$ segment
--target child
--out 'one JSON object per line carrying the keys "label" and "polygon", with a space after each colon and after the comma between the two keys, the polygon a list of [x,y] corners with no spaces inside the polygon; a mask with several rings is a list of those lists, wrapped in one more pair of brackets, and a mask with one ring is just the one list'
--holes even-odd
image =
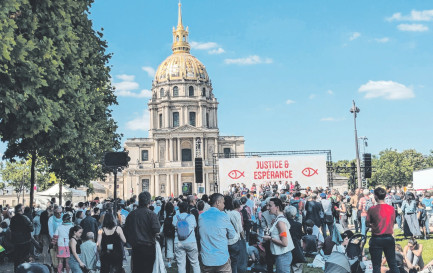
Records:
{"label": "child", "polygon": [[426,228],[426,224],[429,224],[427,223],[426,222],[427,216],[426,207],[424,203],[418,202],[418,206],[417,210],[419,225],[420,229],[422,229],[424,235],[424,239],[427,239]]}

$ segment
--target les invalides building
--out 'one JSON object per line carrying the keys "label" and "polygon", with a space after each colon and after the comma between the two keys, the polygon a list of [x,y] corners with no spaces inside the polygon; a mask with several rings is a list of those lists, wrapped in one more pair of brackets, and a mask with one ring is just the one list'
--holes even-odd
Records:
{"label": "les invalides building", "polygon": [[[220,136],[218,126],[218,102],[214,94],[211,81],[205,67],[197,58],[190,54],[191,47],[188,41],[188,27],[184,28],[182,23],[181,6],[179,2],[178,21],[177,29],[173,28],[173,37],[172,54],[159,65],[152,83],[152,98],[147,102],[150,115],[149,138],[129,138],[125,143],[125,148],[129,153],[130,160],[128,168],[123,171],[123,196],[128,198],[145,190],[150,192],[154,196],[177,196],[182,194],[182,185],[191,186],[192,193],[199,193],[199,187],[204,187],[204,191],[209,194],[214,192],[213,162],[214,154],[219,153],[227,156],[231,153],[244,153],[244,137],[236,136]],[[197,184],[195,174],[195,158],[203,158],[203,184]]]}

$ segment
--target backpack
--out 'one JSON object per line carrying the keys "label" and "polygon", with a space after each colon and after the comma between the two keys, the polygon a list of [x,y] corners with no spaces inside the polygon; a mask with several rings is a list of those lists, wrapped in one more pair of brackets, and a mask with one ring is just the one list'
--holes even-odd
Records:
{"label": "backpack", "polygon": [[178,215],[177,218],[178,221],[176,227],[179,241],[183,241],[187,239],[190,235],[192,233],[192,229],[190,232],[189,223],[187,222],[187,218],[192,214],[188,214],[184,219],[181,219]]}
{"label": "backpack", "polygon": [[300,214],[299,211],[299,204],[301,200],[299,199],[300,200],[296,200],[292,199],[291,201],[290,199],[290,205],[295,207],[297,211],[296,218],[294,219],[299,219]]}
{"label": "backpack", "polygon": [[174,226],[173,225],[173,217],[171,216],[165,219],[163,223],[163,233],[166,238],[174,238],[175,236],[175,232],[176,230]]}
{"label": "backpack", "polygon": [[242,208],[241,212],[243,221],[243,227],[245,231],[250,230],[252,228],[251,215],[249,213],[246,209],[246,205]]}
{"label": "backpack", "polygon": [[346,205],[346,215],[347,217],[351,217],[352,215],[352,208],[353,210],[352,204],[348,203]]}
{"label": "backpack", "polygon": [[366,201],[364,209],[366,211],[368,211],[370,207],[371,208],[373,205],[372,198],[368,198],[370,199],[366,199]]}

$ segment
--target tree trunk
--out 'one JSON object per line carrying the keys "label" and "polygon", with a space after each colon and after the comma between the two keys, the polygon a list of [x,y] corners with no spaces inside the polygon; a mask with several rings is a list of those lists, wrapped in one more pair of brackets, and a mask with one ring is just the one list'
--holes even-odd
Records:
{"label": "tree trunk", "polygon": [[31,172],[30,183],[31,181],[30,190],[30,209],[33,211],[34,192],[35,180],[35,169],[36,157],[36,153],[37,152],[33,151],[31,157]]}
{"label": "tree trunk", "polygon": [[62,203],[62,182],[60,179],[59,184],[59,204],[61,207]]}

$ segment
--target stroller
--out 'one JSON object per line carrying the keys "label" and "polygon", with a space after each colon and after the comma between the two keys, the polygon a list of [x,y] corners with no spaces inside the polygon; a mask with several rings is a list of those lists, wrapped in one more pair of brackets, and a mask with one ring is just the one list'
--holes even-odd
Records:
{"label": "stroller", "polygon": [[362,261],[362,258],[364,246],[366,242],[366,236],[365,236],[361,234],[354,234],[349,240],[349,242],[346,248],[346,256],[348,257],[352,273],[361,273],[365,271],[365,266]]}
{"label": "stroller", "polygon": [[324,273],[350,273],[351,271],[351,267],[348,259],[345,254],[337,251],[335,251],[330,254],[325,263],[325,268]]}

